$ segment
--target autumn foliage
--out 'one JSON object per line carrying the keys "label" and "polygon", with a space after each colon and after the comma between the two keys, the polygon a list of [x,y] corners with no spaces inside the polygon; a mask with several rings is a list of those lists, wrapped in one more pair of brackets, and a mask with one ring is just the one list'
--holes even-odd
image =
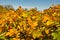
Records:
{"label": "autumn foliage", "polygon": [[[26,10],[19,6],[18,9],[14,10],[11,8],[12,9],[7,9],[3,7],[0,8],[0,40],[60,40],[60,4],[56,4],[58,5],[54,5],[48,8],[49,9],[44,9],[43,11],[39,11],[35,8],[29,9],[31,10]],[[1,10],[2,10],[2,11],[1,12]]]}

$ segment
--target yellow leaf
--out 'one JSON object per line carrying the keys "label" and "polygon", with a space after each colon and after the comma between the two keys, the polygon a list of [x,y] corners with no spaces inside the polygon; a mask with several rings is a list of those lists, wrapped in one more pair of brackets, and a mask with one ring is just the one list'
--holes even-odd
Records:
{"label": "yellow leaf", "polygon": [[31,25],[33,24],[31,19],[28,17],[27,20],[28,20],[28,24]]}
{"label": "yellow leaf", "polygon": [[21,40],[18,38],[13,38],[13,40]]}
{"label": "yellow leaf", "polygon": [[57,14],[55,11],[52,15],[52,16],[56,16]]}
{"label": "yellow leaf", "polygon": [[8,31],[5,36],[11,35],[10,34]]}
{"label": "yellow leaf", "polygon": [[0,28],[0,32],[2,32],[2,28]]}
{"label": "yellow leaf", "polygon": [[48,26],[54,23],[52,20],[48,20],[50,21],[47,21],[46,25]]}
{"label": "yellow leaf", "polygon": [[46,21],[51,19],[48,15],[44,15],[43,17],[43,21],[41,22],[46,22]]}
{"label": "yellow leaf", "polygon": [[37,21],[32,24],[35,26],[37,26],[38,25]]}
{"label": "yellow leaf", "polygon": [[2,24],[2,20],[0,20],[0,24]]}
{"label": "yellow leaf", "polygon": [[35,19],[36,17],[37,16],[33,16],[32,19]]}
{"label": "yellow leaf", "polygon": [[9,36],[7,35],[11,36],[14,35],[15,31],[12,29],[10,29],[9,32],[7,32],[5,36]]}
{"label": "yellow leaf", "polygon": [[45,29],[45,33],[48,34],[49,34],[49,30],[47,29]]}

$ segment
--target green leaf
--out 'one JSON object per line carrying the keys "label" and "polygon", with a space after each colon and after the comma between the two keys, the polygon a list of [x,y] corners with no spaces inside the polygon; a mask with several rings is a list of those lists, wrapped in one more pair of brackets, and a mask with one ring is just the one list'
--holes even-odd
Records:
{"label": "green leaf", "polygon": [[39,31],[33,31],[33,34],[32,35],[34,39],[37,38],[38,38],[43,34]]}
{"label": "green leaf", "polygon": [[0,36],[0,39],[5,39],[5,37],[4,36]]}
{"label": "green leaf", "polygon": [[16,27],[16,23],[14,21],[13,23],[14,27]]}
{"label": "green leaf", "polygon": [[52,33],[53,39],[57,39],[58,36],[57,33]]}
{"label": "green leaf", "polygon": [[53,39],[60,40],[60,31],[52,33]]}
{"label": "green leaf", "polygon": [[8,30],[9,25],[5,24],[5,26]]}

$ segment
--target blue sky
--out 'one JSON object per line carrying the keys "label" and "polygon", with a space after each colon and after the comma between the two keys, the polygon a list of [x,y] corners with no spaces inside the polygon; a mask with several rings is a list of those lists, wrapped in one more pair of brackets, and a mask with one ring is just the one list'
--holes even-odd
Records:
{"label": "blue sky", "polygon": [[29,9],[32,8],[37,7],[38,10],[42,10],[47,8],[51,6],[51,4],[60,4],[60,0],[0,0],[0,5],[10,5],[8,4],[12,5],[16,10],[18,7],[19,6],[23,6],[21,7]]}

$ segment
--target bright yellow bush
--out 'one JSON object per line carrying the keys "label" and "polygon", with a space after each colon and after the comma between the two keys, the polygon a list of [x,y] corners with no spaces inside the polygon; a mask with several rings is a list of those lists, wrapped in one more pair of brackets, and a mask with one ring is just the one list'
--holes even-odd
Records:
{"label": "bright yellow bush", "polygon": [[[31,10],[24,10],[23,8],[20,7],[20,8],[18,8],[18,10],[14,11],[13,10],[10,10],[7,12],[2,14],[0,14],[0,40],[5,40],[6,39],[6,40],[60,40],[60,36],[59,36],[60,35],[60,32],[59,29],[60,29],[60,10],[57,10],[57,9],[55,10],[53,9],[53,7],[51,9],[49,8],[45,10],[43,10],[43,12],[39,12],[39,11],[37,11],[36,9],[31,9]],[[60,9],[59,7],[56,8]],[[54,11],[56,11],[54,12]],[[57,35],[55,36],[55,35]],[[52,11],[53,10],[53,11]],[[57,11],[56,10],[57,10]]]}

